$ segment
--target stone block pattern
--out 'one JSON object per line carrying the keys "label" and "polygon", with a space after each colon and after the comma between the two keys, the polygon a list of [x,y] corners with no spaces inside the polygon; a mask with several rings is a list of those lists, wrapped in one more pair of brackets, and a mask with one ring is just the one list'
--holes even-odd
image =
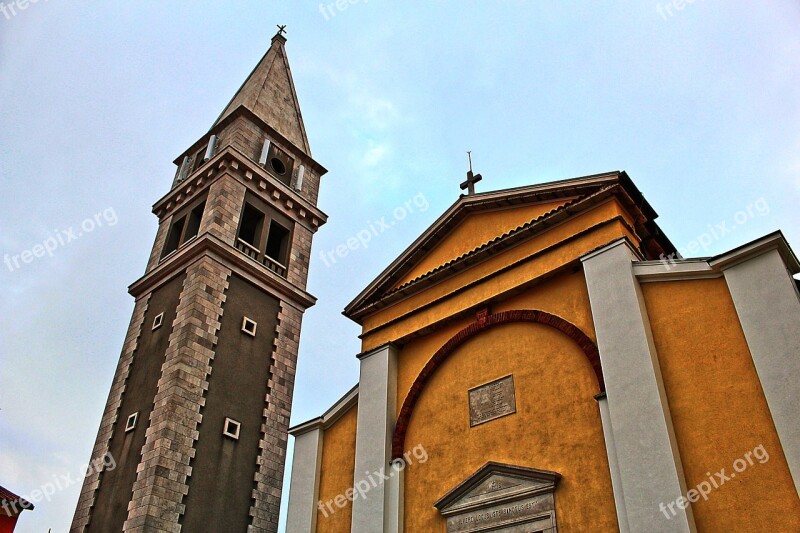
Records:
{"label": "stone block pattern", "polygon": [[[251,159],[253,164],[257,165],[267,133],[254,123],[245,117],[238,117],[221,131],[218,135],[219,143],[218,151],[227,146],[232,146]],[[313,205],[317,205],[320,178],[317,173],[306,165],[303,183],[300,193]],[[286,152],[291,154],[294,150],[273,139],[276,145]],[[293,179],[296,177],[299,162],[295,166]]]}
{"label": "stone block pattern", "polygon": [[260,454],[257,461],[258,469],[255,478],[256,487],[253,492],[254,503],[250,511],[252,522],[251,532],[277,533],[285,461],[288,439],[288,432],[296,369],[302,318],[302,311],[291,306],[282,301],[276,329],[275,344],[270,371],[269,391],[265,400],[264,423],[261,429],[262,439],[259,444]]}
{"label": "stone block pattern", "polygon": [[205,210],[199,231],[201,235],[207,232],[220,238],[228,245],[234,246],[241,212],[244,202],[246,187],[230,176],[223,176],[210,186]]}
{"label": "stone block pattern", "polygon": [[[91,457],[91,464],[95,464],[108,453],[111,438],[114,425],[118,417],[118,413],[129,372],[142,330],[144,317],[147,310],[150,296],[149,293],[136,301],[132,317],[115,374]],[[84,480],[76,510],[70,530],[71,533],[78,533],[84,531],[90,520],[91,511],[100,482],[101,474],[92,468]]]}
{"label": "stone block pattern", "polygon": [[146,268],[146,272],[150,272],[157,267],[160,261],[161,255],[167,240],[168,233],[173,217],[170,216],[160,221],[154,245]]}
{"label": "stone block pattern", "polygon": [[266,133],[250,120],[240,116],[223,129],[218,136],[221,147],[232,146],[240,151],[255,162],[259,159]]}
{"label": "stone block pattern", "polygon": [[313,234],[309,229],[299,223],[294,225],[294,229],[288,265],[287,277],[288,281],[298,287],[305,289],[308,276]]}
{"label": "stone block pattern", "polygon": [[190,462],[195,453],[194,444],[198,436],[198,426],[202,418],[200,411],[203,404],[209,376],[231,271],[206,256],[188,267],[158,388],[146,435],[146,440],[133,489],[133,498],[128,507],[128,517],[123,531],[140,532],[180,532],[179,518],[184,511],[183,499],[188,490],[187,480],[191,473]]}

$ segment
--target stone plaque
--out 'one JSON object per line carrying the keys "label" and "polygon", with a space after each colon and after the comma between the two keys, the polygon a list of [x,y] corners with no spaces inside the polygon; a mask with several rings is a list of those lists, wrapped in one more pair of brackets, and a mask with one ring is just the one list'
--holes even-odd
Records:
{"label": "stone plaque", "polygon": [[538,532],[555,533],[557,529],[555,510],[555,489],[561,477],[558,473],[490,462],[468,478],[434,504],[446,521],[446,532],[451,533],[474,533],[490,531],[494,533],[525,533]]}
{"label": "stone plaque", "polygon": [[510,375],[469,390],[469,401],[470,427],[472,427],[516,412],[515,390],[513,376]]}
{"label": "stone plaque", "polygon": [[529,498],[522,501],[512,503],[493,506],[473,512],[447,518],[447,533],[469,533],[487,531],[507,533],[527,533],[543,531],[549,533],[553,532],[554,516],[553,510],[545,510],[550,504],[549,499],[539,498]]}

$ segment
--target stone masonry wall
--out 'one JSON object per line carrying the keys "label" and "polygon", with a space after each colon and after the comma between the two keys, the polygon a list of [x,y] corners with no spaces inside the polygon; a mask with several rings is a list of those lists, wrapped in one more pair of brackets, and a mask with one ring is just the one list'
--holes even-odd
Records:
{"label": "stone masonry wall", "polygon": [[159,264],[162,252],[166,243],[169,229],[172,222],[173,216],[169,216],[160,222],[157,233],[154,245],[146,268],[146,272],[149,272],[156,268]]}
{"label": "stone masonry wall", "polygon": [[200,225],[199,235],[207,232],[220,238],[228,245],[234,246],[242,208],[244,201],[246,188],[243,184],[228,176],[223,176],[210,186],[204,215]]}
{"label": "stone masonry wall", "polygon": [[195,452],[194,443],[198,435],[197,427],[201,420],[200,408],[204,403],[203,393],[207,388],[225,297],[231,271],[206,256],[188,268],[164,364],[142,454],[124,531],[139,532],[163,531],[176,533],[180,531],[179,517],[184,511],[183,498],[188,490],[187,480],[191,473],[190,461]]}
{"label": "stone masonry wall", "polygon": [[[150,295],[148,294],[135,302],[134,310],[112,384],[91,457],[92,464],[101,464],[103,458],[108,452],[114,424],[116,422],[129,371],[142,329],[144,317],[147,310]],[[95,495],[100,483],[100,473],[93,468],[84,480],[76,510],[70,530],[71,533],[78,533],[83,531],[88,524],[95,499]]]}
{"label": "stone masonry wall", "polygon": [[288,439],[288,431],[295,379],[297,354],[299,349],[299,344],[302,316],[303,312],[282,301],[276,329],[275,348],[273,353],[270,370],[271,376],[264,414],[264,423],[261,429],[263,438],[259,445],[261,453],[258,459],[258,471],[255,477],[256,487],[253,492],[254,504],[251,508],[252,526],[251,530],[256,532],[273,533],[277,532],[285,461]]}

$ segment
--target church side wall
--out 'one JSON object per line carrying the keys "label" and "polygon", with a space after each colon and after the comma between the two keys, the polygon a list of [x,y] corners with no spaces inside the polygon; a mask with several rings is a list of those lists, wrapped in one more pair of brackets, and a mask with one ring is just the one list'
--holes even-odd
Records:
{"label": "church side wall", "polygon": [[[617,531],[617,520],[600,412],[594,396],[599,392],[596,376],[584,353],[576,343],[559,331],[541,324],[519,323],[494,327],[469,340],[450,355],[434,373],[423,390],[410,421],[406,437],[406,448],[424,447],[428,461],[415,461],[405,469],[405,531],[444,531],[444,520],[432,504],[488,461],[492,461],[557,472],[563,476],[556,492],[556,509],[559,532],[583,532],[588,523],[597,531]],[[467,390],[513,374],[516,396],[516,413],[471,428]]]}
{"label": "church side wall", "polygon": [[[725,475],[737,475],[692,505],[698,532],[735,531],[791,532],[800,530],[800,504],[735,308],[724,279],[718,279],[643,283],[642,288],[654,337],[688,487],[694,488],[725,468]],[[733,470],[734,461],[746,458],[746,454],[761,446],[770,459],[762,463],[751,455],[754,463],[738,474]]]}
{"label": "church side wall", "polygon": [[341,509],[334,501],[338,496],[343,496],[354,484],[355,452],[358,406],[355,406],[324,431],[319,492],[319,499],[325,509],[318,511],[317,522],[317,533],[347,533],[351,532],[352,504],[349,500],[341,498],[337,501],[343,505]]}

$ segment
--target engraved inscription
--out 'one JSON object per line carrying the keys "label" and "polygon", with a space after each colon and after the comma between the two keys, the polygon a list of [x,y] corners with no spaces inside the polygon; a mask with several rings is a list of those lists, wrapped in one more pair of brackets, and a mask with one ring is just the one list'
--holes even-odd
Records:
{"label": "engraved inscription", "polygon": [[553,516],[551,510],[547,510],[550,498],[532,498],[510,504],[493,506],[489,508],[457,516],[451,517],[447,520],[447,531],[463,533],[506,526],[506,527],[525,524],[529,526],[543,526],[549,529],[553,521]]}
{"label": "engraved inscription", "polygon": [[516,412],[515,390],[513,376],[508,376],[472,389],[469,392],[470,427],[472,427]]}
{"label": "engraved inscription", "polygon": [[489,462],[433,504],[446,520],[446,533],[523,533],[540,532],[555,533],[557,529],[555,509],[555,490],[561,477],[559,473],[523,467]]}

